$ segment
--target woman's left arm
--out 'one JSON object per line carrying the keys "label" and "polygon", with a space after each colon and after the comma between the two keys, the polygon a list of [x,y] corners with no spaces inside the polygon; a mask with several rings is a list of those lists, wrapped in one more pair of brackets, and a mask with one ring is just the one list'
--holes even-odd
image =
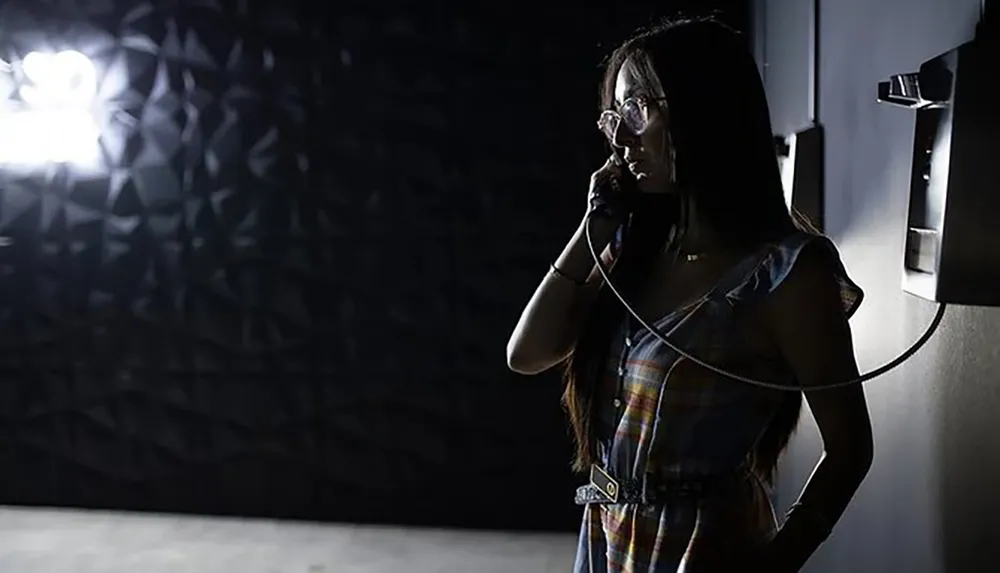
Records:
{"label": "woman's left arm", "polygon": [[809,391],[808,387],[849,380],[859,377],[850,328],[831,265],[833,254],[818,244],[803,249],[792,271],[763,305],[765,323],[801,385],[806,388],[805,397],[819,429],[823,443],[823,453],[799,498],[766,551],[767,571],[778,573],[791,573],[799,570],[829,534],[866,476],[873,459],[872,429],[864,393],[860,384],[840,388]]}

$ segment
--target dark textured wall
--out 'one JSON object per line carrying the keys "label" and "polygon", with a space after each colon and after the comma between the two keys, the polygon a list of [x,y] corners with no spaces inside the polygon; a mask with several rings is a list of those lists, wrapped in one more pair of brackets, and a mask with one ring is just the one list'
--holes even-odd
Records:
{"label": "dark textured wall", "polygon": [[[973,573],[996,571],[1000,556],[1000,494],[996,491],[1000,478],[1000,395],[997,384],[1000,361],[996,343],[1000,314],[996,309],[951,307],[936,337],[905,366],[865,385],[875,432],[876,455],[873,469],[842,522],[805,570],[809,573],[852,572]],[[841,248],[848,269],[868,295],[852,322],[859,361],[865,371],[885,364],[917,339],[933,316],[934,306],[901,292],[901,266],[914,119],[913,112],[876,104],[876,83],[891,74],[916,70],[920,63],[971,39],[979,12],[979,0],[819,0],[819,118],[825,130],[826,227]],[[800,430],[782,474],[781,499],[792,502],[816,461],[822,447],[814,425],[809,421]],[[798,117],[806,96],[801,79],[769,86],[769,90],[785,90],[780,101],[789,102],[777,115]],[[775,19],[767,22],[768,46],[799,45],[802,29],[785,29],[781,13],[768,8]],[[800,66],[798,55],[785,60],[786,50],[769,50],[769,69],[786,68],[770,77],[789,79]]]}
{"label": "dark textured wall", "polygon": [[[567,436],[556,375],[522,378],[506,372],[503,347],[522,305],[581,216],[588,173],[600,163],[601,142],[594,126],[598,63],[615,41],[671,4],[651,1],[587,11],[578,4],[540,14],[528,4],[396,3],[197,2],[23,1],[0,5],[0,51],[15,62],[29,50],[74,48],[85,52],[102,68],[106,164],[96,172],[50,169],[0,173],[0,233],[14,241],[0,252],[0,502],[494,527],[576,528]],[[730,17],[740,27],[745,14],[737,10]]]}

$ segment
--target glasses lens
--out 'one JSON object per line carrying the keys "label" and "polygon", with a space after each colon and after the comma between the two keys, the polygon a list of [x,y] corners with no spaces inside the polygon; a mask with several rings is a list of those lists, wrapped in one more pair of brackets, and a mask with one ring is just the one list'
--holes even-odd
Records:
{"label": "glasses lens", "polygon": [[644,106],[634,99],[629,99],[623,103],[620,110],[622,118],[629,129],[633,134],[640,135],[645,131],[648,121],[646,111]]}

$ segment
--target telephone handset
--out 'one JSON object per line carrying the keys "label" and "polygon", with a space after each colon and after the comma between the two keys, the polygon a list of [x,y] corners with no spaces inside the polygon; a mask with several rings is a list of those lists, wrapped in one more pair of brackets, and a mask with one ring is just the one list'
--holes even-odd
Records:
{"label": "telephone handset", "polygon": [[620,147],[612,146],[609,142],[608,147],[617,166],[620,174],[609,182],[609,188],[598,189],[598,201],[606,204],[593,206],[598,213],[602,210],[608,214],[622,215],[630,219],[632,215],[639,214],[644,218],[655,218],[665,222],[673,218],[677,207],[678,198],[674,194],[645,192],[639,189],[638,179],[629,169]]}
{"label": "telephone handset", "polygon": [[639,189],[637,177],[629,171],[621,149],[609,144],[608,147],[612,155],[612,159],[618,167],[618,175],[608,175],[606,179],[598,184],[591,199],[591,215],[629,220],[634,213],[647,210],[642,207],[653,194],[643,192]]}
{"label": "telephone handset", "polygon": [[638,205],[642,192],[639,190],[637,177],[629,171],[626,160],[624,159],[621,148],[608,144],[616,165],[617,165],[620,175],[615,179],[618,187],[615,191],[619,196],[618,199],[625,207],[630,214]]}

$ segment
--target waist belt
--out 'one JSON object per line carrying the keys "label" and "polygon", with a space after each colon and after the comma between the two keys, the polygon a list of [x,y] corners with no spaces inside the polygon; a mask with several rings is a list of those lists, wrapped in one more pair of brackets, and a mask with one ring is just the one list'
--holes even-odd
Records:
{"label": "waist belt", "polygon": [[590,483],[576,489],[575,501],[576,505],[599,504],[654,504],[669,500],[686,499],[698,499],[725,491],[743,482],[749,474],[749,469],[745,467],[722,474],[691,478],[658,478],[653,474],[646,474],[645,479],[616,479],[598,465],[592,465],[590,475]]}

